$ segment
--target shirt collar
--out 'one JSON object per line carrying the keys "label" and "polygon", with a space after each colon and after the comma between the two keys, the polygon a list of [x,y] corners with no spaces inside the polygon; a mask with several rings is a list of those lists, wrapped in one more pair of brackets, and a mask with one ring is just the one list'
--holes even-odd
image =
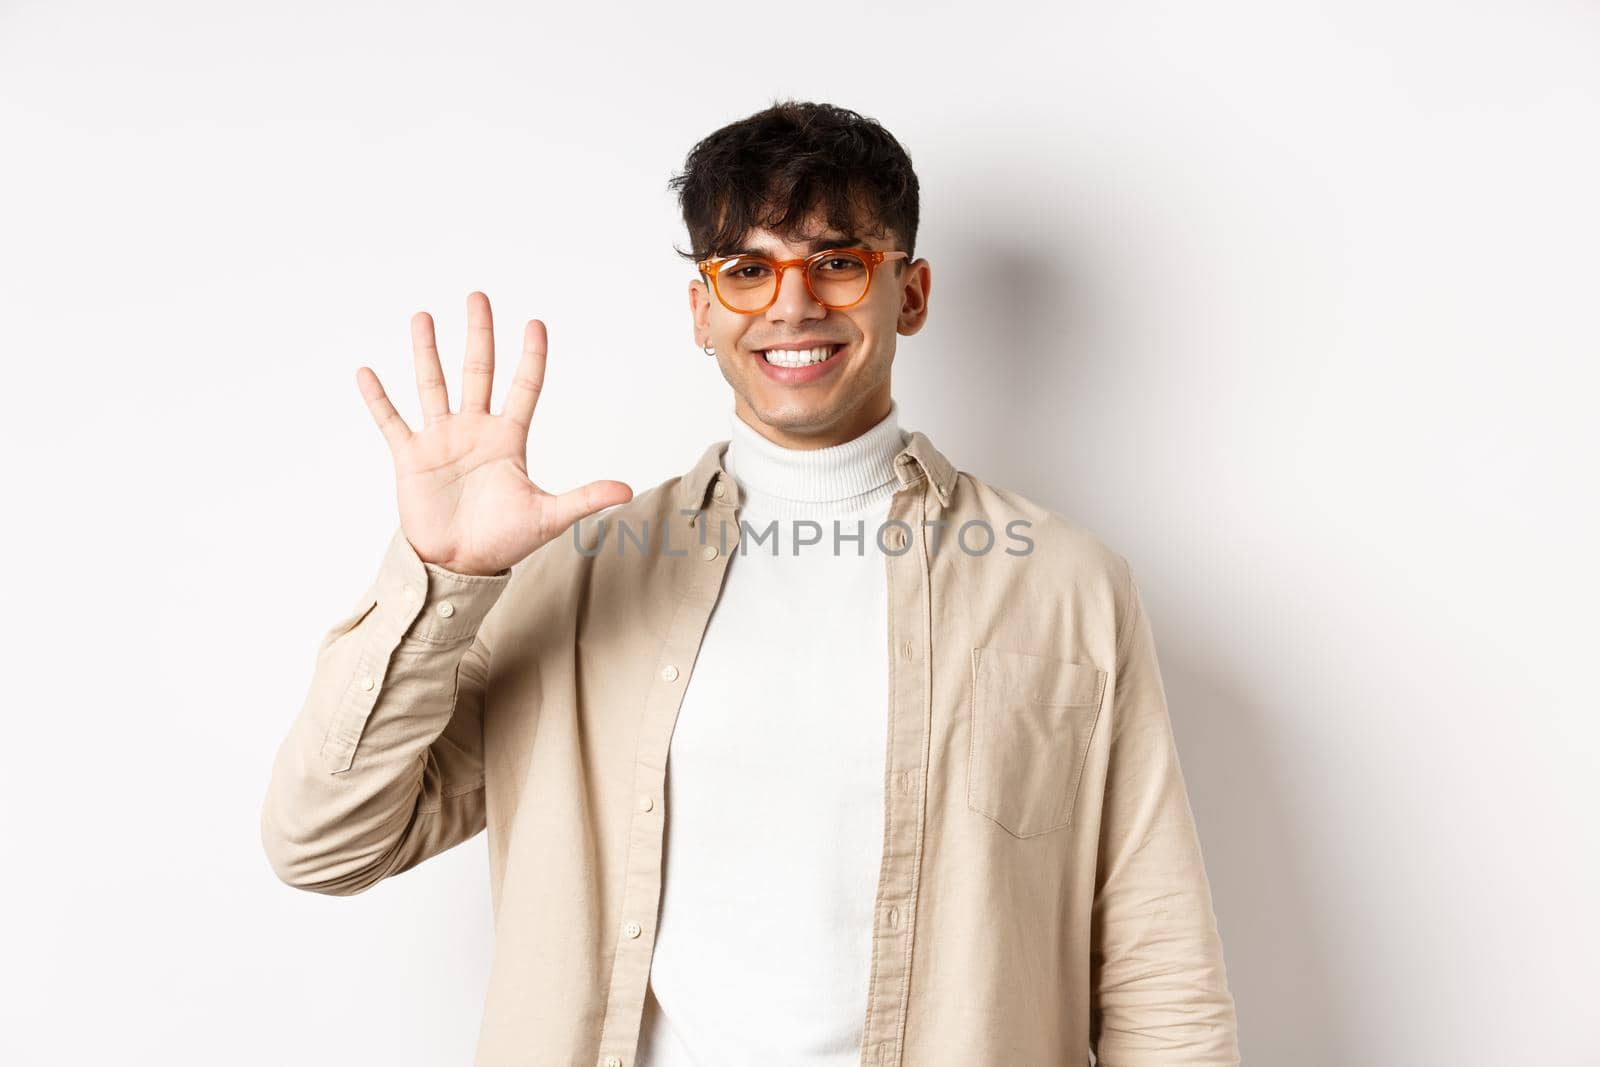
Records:
{"label": "shirt collar", "polygon": [[[906,445],[894,456],[893,467],[900,487],[904,488],[925,477],[930,481],[942,507],[948,507],[954,490],[956,469],[922,431],[910,431]],[[736,484],[721,462],[722,453],[730,440],[724,439],[709,444],[697,462],[680,482],[681,501],[685,509],[704,510],[707,496],[715,482],[719,480],[735,489],[734,502],[738,502]]]}

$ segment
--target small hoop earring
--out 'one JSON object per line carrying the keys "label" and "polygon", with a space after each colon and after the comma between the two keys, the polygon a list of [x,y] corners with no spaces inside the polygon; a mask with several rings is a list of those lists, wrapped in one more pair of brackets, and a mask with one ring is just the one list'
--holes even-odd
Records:
{"label": "small hoop earring", "polygon": [[702,349],[707,356],[715,357],[716,353],[714,347],[707,345],[701,345]]}

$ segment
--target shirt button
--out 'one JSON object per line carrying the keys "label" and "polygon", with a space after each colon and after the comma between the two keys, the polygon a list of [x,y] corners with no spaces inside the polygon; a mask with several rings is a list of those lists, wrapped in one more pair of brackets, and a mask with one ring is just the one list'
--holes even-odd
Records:
{"label": "shirt button", "polygon": [[630,921],[624,926],[624,932],[628,938],[632,939],[640,936],[642,932],[642,928],[638,922]]}
{"label": "shirt button", "polygon": [[726,496],[726,489],[724,484],[718,481],[713,488],[713,495],[720,500]]}
{"label": "shirt button", "polygon": [[447,618],[452,616],[455,610],[452,604],[448,601],[444,601],[439,603],[436,610],[440,616]]}
{"label": "shirt button", "polygon": [[622,1061],[619,1056],[609,1055],[604,1059],[604,1067],[622,1067]]}
{"label": "shirt button", "polygon": [[674,665],[668,664],[662,668],[660,674],[663,679],[668,682],[675,681],[679,675],[678,669]]}
{"label": "shirt button", "polygon": [[376,684],[374,677],[370,675],[362,676],[360,683],[361,688],[365,691],[370,691],[374,689]]}
{"label": "shirt button", "polygon": [[707,544],[701,549],[702,558],[708,561],[713,560],[718,556],[718,549],[716,546]]}
{"label": "shirt button", "polygon": [[653,798],[648,795],[640,795],[638,805],[640,810],[646,812],[653,810],[654,805]]}

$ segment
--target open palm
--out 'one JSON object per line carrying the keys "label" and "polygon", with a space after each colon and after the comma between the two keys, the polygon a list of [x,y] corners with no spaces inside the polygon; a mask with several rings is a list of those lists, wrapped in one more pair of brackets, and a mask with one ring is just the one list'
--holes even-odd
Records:
{"label": "open palm", "polygon": [[500,416],[489,413],[495,361],[492,316],[487,295],[474,291],[467,298],[468,325],[460,411],[452,414],[430,315],[420,311],[410,320],[415,372],[424,425],[414,432],[393,407],[375,373],[365,365],[357,371],[358,387],[393,454],[402,531],[421,559],[461,574],[492,575],[510,567],[584,517],[632,498],[632,488],[617,480],[598,480],[555,496],[529,480],[525,455],[530,424],[543,385],[548,334],[541,320],[530,320],[525,327],[522,356]]}

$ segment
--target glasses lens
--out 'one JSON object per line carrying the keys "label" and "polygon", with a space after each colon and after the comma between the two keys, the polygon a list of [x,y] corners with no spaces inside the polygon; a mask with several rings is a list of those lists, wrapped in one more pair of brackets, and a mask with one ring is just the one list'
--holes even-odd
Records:
{"label": "glasses lens", "polygon": [[812,289],[823,304],[836,307],[848,306],[860,300],[866,291],[869,277],[868,265],[862,257],[850,251],[841,250],[829,252],[810,266],[809,277]]}
{"label": "glasses lens", "polygon": [[753,310],[761,308],[771,300],[775,283],[775,273],[771,265],[762,260],[751,257],[737,257],[724,265],[717,277],[719,295],[734,310]]}

